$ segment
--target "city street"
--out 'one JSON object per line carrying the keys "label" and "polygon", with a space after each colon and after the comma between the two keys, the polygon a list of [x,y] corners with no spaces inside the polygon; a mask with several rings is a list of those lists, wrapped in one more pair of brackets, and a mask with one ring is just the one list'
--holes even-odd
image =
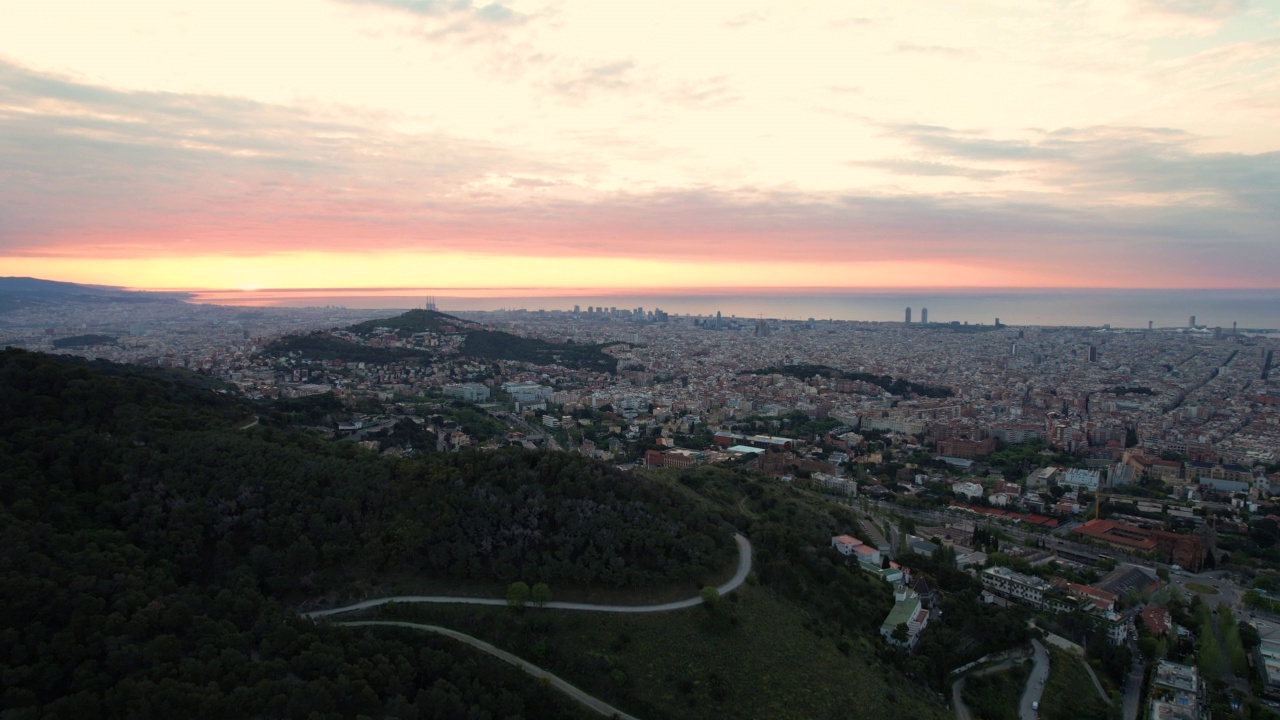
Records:
{"label": "city street", "polygon": [[1124,720],[1137,720],[1139,709],[1139,703],[1142,684],[1146,669],[1146,664],[1140,660],[1135,653],[1134,662],[1126,679],[1123,702]]}

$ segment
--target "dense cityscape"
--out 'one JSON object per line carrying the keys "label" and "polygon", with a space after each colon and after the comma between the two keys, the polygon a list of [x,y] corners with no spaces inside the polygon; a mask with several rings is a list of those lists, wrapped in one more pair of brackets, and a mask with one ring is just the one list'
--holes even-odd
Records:
{"label": "dense cityscape", "polygon": [[607,3],[584,0],[134,0],[126,2],[7,3],[0,43],[0,720],[228,719],[393,720],[1280,720],[1280,8],[1277,0],[1181,0]]}
{"label": "dense cityscape", "polygon": [[[879,633],[902,667],[937,650],[928,627],[944,622],[936,588],[939,558],[970,574],[988,604],[1031,611],[1053,652],[1079,653],[1108,707],[1098,717],[1204,718],[1216,707],[1265,707],[1280,699],[1280,600],[1274,553],[1279,515],[1270,498],[1280,492],[1280,382],[1272,371],[1277,335],[1197,326],[1143,330],[928,323],[927,309],[896,323],[671,315],[659,309],[577,308],[558,310],[440,313],[428,299],[424,308],[406,313],[338,308],[234,308],[175,301],[72,303],[23,308],[0,315],[0,344],[26,350],[193,371],[226,383],[244,397],[293,409],[297,423],[335,442],[352,441],[383,455],[520,448],[574,453],[640,473],[724,465],[808,491],[856,511],[857,524],[832,533],[831,547],[895,593]],[[1035,639],[1021,648],[1002,648],[992,667],[962,677],[981,678],[1025,650],[1032,678],[1018,695],[1024,719],[1039,713],[1050,651]],[[498,338],[501,352],[480,352],[475,333]],[[525,345],[545,354],[523,356]]]}

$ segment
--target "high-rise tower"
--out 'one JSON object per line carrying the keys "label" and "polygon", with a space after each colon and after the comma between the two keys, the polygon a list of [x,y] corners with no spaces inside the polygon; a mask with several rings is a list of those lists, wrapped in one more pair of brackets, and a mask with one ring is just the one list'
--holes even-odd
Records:
{"label": "high-rise tower", "polygon": [[904,323],[908,325],[912,324],[912,308],[908,306],[905,310],[905,318]]}
{"label": "high-rise tower", "polygon": [[921,312],[920,320],[922,325],[928,325],[928,311],[927,307],[922,307]]}

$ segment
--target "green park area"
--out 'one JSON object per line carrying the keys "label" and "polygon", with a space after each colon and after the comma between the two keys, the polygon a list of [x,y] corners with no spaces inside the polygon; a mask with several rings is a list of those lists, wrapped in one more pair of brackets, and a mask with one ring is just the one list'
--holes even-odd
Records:
{"label": "green park area", "polygon": [[1211,586],[1200,583],[1192,582],[1184,584],[1184,586],[1187,590],[1204,595],[1213,595],[1218,593],[1217,589]]}

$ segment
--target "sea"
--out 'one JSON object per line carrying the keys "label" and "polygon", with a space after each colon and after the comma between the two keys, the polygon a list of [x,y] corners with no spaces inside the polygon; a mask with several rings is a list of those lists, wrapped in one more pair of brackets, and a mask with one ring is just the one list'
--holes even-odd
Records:
{"label": "sea", "polygon": [[244,306],[285,307],[335,307],[400,310],[425,307],[430,301],[442,312],[521,310],[571,311],[576,308],[660,309],[671,315],[777,319],[902,322],[910,307],[913,322],[920,322],[926,309],[929,323],[994,324],[1025,326],[1058,326],[1130,328],[1236,328],[1240,331],[1280,329],[1280,289],[922,289],[778,288],[652,289],[634,288],[528,289],[329,288],[315,289],[191,290],[191,302]]}

